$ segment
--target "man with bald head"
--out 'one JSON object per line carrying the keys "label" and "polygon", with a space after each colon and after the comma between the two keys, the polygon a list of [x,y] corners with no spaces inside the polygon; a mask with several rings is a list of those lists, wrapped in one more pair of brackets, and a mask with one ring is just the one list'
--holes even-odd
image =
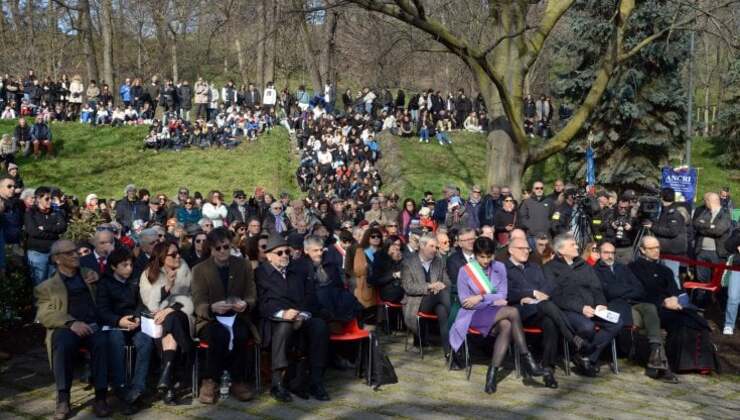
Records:
{"label": "man with bald head", "polygon": [[[529,243],[528,237],[524,230],[518,228],[514,228],[510,233],[509,241],[509,245],[499,248],[496,253],[496,260],[504,263],[510,259],[511,255],[509,251],[511,242],[515,240],[524,240]],[[542,265],[542,261],[541,257],[538,253],[533,251],[528,253],[528,261],[533,263],[541,267]],[[530,246],[531,249],[531,243]]]}
{"label": "man with bald head", "polygon": [[[540,326],[543,330],[542,345],[543,351],[541,364],[544,368],[549,367],[553,368],[558,360],[558,344],[560,335],[564,336],[567,341],[573,344],[578,351],[585,347],[586,341],[575,334],[562,311],[550,298],[554,290],[554,285],[551,280],[545,277],[540,266],[530,261],[530,255],[535,251],[529,247],[528,241],[522,237],[516,237],[508,243],[510,258],[504,262],[507,271],[508,285],[508,294],[507,301],[518,309],[523,324]],[[546,378],[546,384],[550,380]]]}
{"label": "man with bald head", "polygon": [[73,362],[81,347],[87,348],[91,354],[93,382],[95,393],[94,411],[97,417],[106,417],[111,414],[106,402],[106,394],[108,386],[107,363],[105,348],[107,343],[105,334],[101,331],[95,304],[93,287],[87,280],[80,269],[80,264],[75,243],[68,240],[57,240],[50,247],[50,257],[57,267],[56,273],[35,287],[34,292],[38,308],[37,319],[46,329],[46,346],[57,389],[57,401],[54,419],[63,419],[70,415],[70,392],[73,376]]}
{"label": "man with bald head", "polygon": [[115,246],[115,239],[113,234],[110,230],[103,228],[98,228],[93,238],[93,252],[85,256],[80,258],[80,265],[97,273],[99,277],[102,277],[107,268],[107,258],[113,250]]}
{"label": "man with bald head", "polygon": [[657,307],[646,299],[644,287],[626,265],[616,261],[616,248],[611,242],[603,242],[599,248],[600,258],[594,269],[599,278],[610,309],[619,313],[625,325],[633,326],[644,332],[647,336],[650,347],[650,354],[647,364],[646,374],[654,379],[660,377],[671,382],[675,382],[675,376],[671,373],[666,359]]}
{"label": "man with bald head", "polygon": [[[714,263],[722,263],[728,257],[728,253],[724,246],[725,242],[731,233],[731,216],[727,210],[721,206],[720,196],[715,192],[706,193],[704,199],[705,204],[703,209],[698,209],[694,216],[693,223],[695,234],[695,252],[698,260]],[[697,267],[697,276],[699,281],[710,282],[712,273],[711,268],[701,267]]]}
{"label": "man with bald head", "polygon": [[659,240],[651,236],[644,236],[640,242],[640,256],[628,266],[640,282],[645,291],[644,300],[655,305],[658,309],[661,326],[668,332],[666,349],[667,357],[673,370],[715,369],[714,351],[708,334],[710,330],[706,320],[690,305],[685,306],[678,300],[682,292],[675,283],[672,270],[660,263],[661,245]]}

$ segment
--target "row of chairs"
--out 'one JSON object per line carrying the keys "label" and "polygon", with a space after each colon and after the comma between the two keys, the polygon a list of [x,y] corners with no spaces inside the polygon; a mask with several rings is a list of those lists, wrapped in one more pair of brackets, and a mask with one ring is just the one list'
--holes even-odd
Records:
{"label": "row of chairs", "polygon": [[[417,338],[419,345],[419,351],[422,361],[424,357],[422,341],[422,320],[429,321],[435,321],[439,319],[435,314],[419,311],[416,316]],[[612,357],[611,369],[615,374],[619,374],[618,356],[616,338],[611,340],[611,359]],[[564,369],[567,376],[571,375],[570,366],[570,348],[567,340],[563,338]],[[472,369],[467,336],[463,343],[464,349],[466,372],[466,376],[469,381]],[[515,369],[517,376],[521,376],[520,352],[513,348],[511,348],[514,357]],[[524,327],[524,333],[532,335],[539,335],[543,334],[543,330],[538,327],[531,326],[529,327]],[[482,332],[474,328],[468,328],[468,335],[483,336]],[[408,351],[409,334],[406,334],[404,350]],[[629,325],[630,332],[634,333],[635,328]],[[452,359],[450,357],[450,367]],[[599,327],[596,326],[597,332]]]}

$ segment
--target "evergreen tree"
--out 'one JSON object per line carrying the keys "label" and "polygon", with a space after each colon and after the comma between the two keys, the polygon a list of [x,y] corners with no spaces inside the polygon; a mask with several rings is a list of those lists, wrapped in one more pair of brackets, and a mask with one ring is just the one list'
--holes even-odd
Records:
{"label": "evergreen tree", "polygon": [[[659,184],[660,170],[672,157],[680,157],[686,140],[685,125],[685,91],[682,84],[681,69],[688,57],[688,34],[677,31],[666,41],[649,45],[622,65],[618,76],[612,79],[601,103],[579,134],[578,138],[566,151],[567,172],[579,180],[585,177],[585,151],[590,137],[596,160],[596,182],[601,185],[637,188],[655,187]],[[569,28],[573,33],[558,44],[559,58],[566,61],[567,70],[556,71],[555,94],[572,103],[580,103],[586,95],[599,64],[600,56],[613,29],[610,23],[619,2],[614,0],[578,0],[570,16]],[[651,33],[653,28],[670,22],[675,11],[673,3],[665,1],[640,2],[630,20],[629,30],[624,41],[628,48]]]}
{"label": "evergreen tree", "polygon": [[740,58],[736,58],[729,73],[727,75],[727,81],[725,85],[731,87],[726,93],[726,99],[723,104],[718,117],[718,122],[720,129],[720,134],[712,139],[713,150],[719,165],[729,169],[737,169],[740,161],[740,88],[738,88],[738,82],[740,82]]}

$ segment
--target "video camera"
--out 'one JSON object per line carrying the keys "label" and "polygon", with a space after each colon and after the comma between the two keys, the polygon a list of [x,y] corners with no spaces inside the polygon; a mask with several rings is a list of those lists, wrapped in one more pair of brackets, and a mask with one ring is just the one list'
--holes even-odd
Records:
{"label": "video camera", "polygon": [[638,198],[639,207],[638,210],[638,218],[641,222],[644,221],[650,221],[654,222],[657,221],[660,212],[661,202],[659,197],[647,195],[643,195]]}

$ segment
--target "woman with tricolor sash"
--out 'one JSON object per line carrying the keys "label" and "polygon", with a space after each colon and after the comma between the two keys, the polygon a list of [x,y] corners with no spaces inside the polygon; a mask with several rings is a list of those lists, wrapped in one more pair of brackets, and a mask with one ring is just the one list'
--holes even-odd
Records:
{"label": "woman with tricolor sash", "polygon": [[480,237],[475,240],[473,249],[474,259],[460,269],[457,279],[459,301],[462,306],[450,332],[450,345],[455,352],[461,347],[470,328],[477,330],[484,336],[495,336],[492,360],[487,372],[485,390],[488,394],[496,392],[496,380],[512,339],[516,345],[516,351],[521,352],[523,363],[523,372],[525,377],[540,376],[547,374],[535,361],[527,347],[521,321],[517,309],[507,305],[507,281],[506,268],[502,263],[494,261],[495,243],[488,237]]}

